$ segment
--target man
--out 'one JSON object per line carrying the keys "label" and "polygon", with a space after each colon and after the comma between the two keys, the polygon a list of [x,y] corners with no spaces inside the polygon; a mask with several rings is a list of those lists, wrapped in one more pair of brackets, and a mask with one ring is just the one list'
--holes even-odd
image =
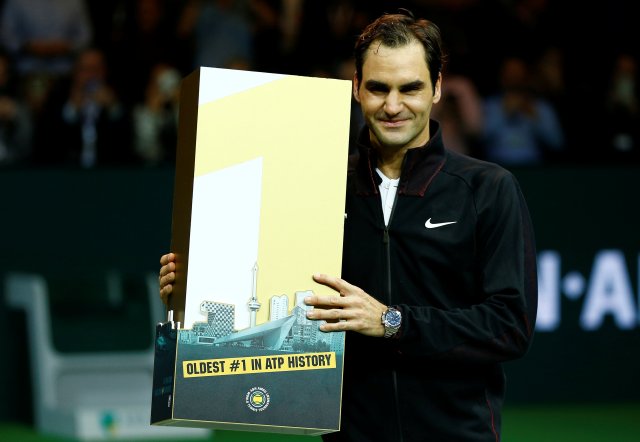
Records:
{"label": "man", "polygon": [[[104,51],[97,48],[89,48],[81,51],[76,59],[71,77],[52,92],[47,102],[47,109],[36,134],[35,147],[36,161],[50,164],[58,162],[89,168],[110,165],[132,164],[136,161],[128,142],[132,138],[130,120],[127,110],[117,92],[109,82],[109,65]],[[57,143],[50,143],[54,138]]]}
{"label": "man", "polygon": [[[341,431],[323,436],[328,441],[499,441],[505,381],[501,363],[522,356],[527,350],[533,334],[537,303],[535,249],[527,207],[514,176],[500,167],[445,150],[437,122],[428,119],[433,105],[441,98],[443,56],[439,31],[433,23],[399,14],[382,16],[363,31],[355,46],[356,70],[352,90],[362,109],[367,125],[360,136],[359,155],[348,177],[342,278],[318,274],[313,279],[336,290],[341,296],[311,296],[305,301],[316,308],[307,313],[310,318],[329,321],[321,326],[322,331],[347,330]],[[171,292],[175,269],[171,253],[161,258],[160,285],[163,299]]]}

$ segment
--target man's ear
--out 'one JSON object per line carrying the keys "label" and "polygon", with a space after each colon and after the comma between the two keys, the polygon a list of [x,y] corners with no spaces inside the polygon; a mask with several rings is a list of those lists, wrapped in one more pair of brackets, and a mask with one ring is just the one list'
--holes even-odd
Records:
{"label": "man's ear", "polygon": [[360,102],[359,95],[359,84],[357,76],[357,73],[354,72],[354,74],[352,84],[353,91],[352,91],[354,99],[359,103]]}
{"label": "man's ear", "polygon": [[435,85],[434,92],[433,103],[437,103],[439,102],[441,97],[442,79],[442,73],[439,73],[438,78]]}

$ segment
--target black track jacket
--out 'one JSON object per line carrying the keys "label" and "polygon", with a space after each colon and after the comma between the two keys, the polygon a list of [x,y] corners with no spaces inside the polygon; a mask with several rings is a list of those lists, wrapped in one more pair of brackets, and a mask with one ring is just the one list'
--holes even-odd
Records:
{"label": "black track jacket", "polygon": [[403,316],[402,328],[396,337],[389,339],[365,337],[356,333],[347,333],[345,356],[341,431],[323,436],[326,441],[390,442],[439,441],[500,441],[501,413],[506,380],[500,363],[522,357],[526,352],[532,339],[537,309],[537,281],[534,236],[527,207],[517,181],[512,174],[500,166],[470,158],[445,149],[437,122],[431,121],[431,139],[425,146],[408,150],[404,162],[394,208],[387,229],[384,224],[378,185],[380,180],[376,172],[376,153],[369,145],[366,127],[361,137],[359,158],[348,178],[342,278],[359,287],[385,304],[398,306]]}

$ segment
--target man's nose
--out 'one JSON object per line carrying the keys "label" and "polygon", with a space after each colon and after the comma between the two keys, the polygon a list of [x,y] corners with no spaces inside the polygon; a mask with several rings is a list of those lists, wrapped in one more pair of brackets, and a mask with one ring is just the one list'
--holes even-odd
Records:
{"label": "man's nose", "polygon": [[385,97],[384,110],[388,115],[395,115],[399,113],[402,109],[403,103],[401,94],[397,91],[392,91]]}

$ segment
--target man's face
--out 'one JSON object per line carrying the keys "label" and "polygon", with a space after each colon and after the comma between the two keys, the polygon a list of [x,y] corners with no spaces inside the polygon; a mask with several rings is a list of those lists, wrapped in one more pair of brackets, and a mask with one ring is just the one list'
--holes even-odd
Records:
{"label": "man's face", "polygon": [[362,79],[360,85],[354,77],[354,97],[361,105],[363,114],[369,128],[372,143],[377,146],[396,150],[417,147],[425,144],[429,139],[429,117],[433,104],[440,100],[440,76],[433,91],[423,46],[416,41],[402,47],[392,48],[373,42],[367,51],[362,68]]}

